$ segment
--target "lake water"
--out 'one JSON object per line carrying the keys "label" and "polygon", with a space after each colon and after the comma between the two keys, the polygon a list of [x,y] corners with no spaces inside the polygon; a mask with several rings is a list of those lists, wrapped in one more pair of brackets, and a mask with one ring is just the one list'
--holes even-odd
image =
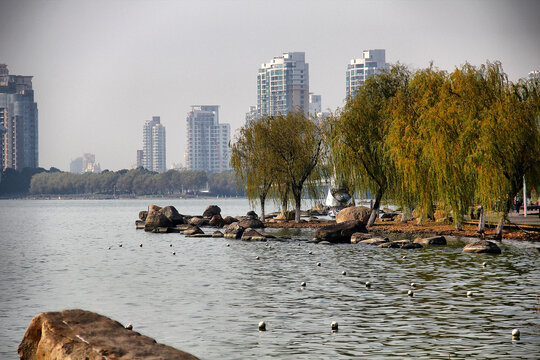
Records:
{"label": "lake water", "polygon": [[[416,358],[433,359],[538,359],[540,352],[540,280],[539,255],[525,244],[504,242],[502,256],[476,256],[461,253],[462,243],[456,240],[450,246],[417,250],[397,250],[355,245],[323,246],[304,241],[312,237],[312,231],[277,232],[290,240],[252,243],[226,239],[187,238],[179,234],[154,234],[135,229],[134,222],[140,211],[152,204],[176,206],[181,213],[198,215],[210,204],[220,205],[223,215],[243,215],[250,209],[246,199],[161,200],[132,200],[0,201],[0,359],[18,359],[16,349],[33,317],[40,312],[77,308],[98,312],[124,324],[132,323],[135,330],[166,344],[191,353],[203,359],[361,359]],[[520,328],[521,340],[511,341],[512,328]],[[413,297],[406,296],[411,282],[418,284]],[[261,320],[266,322],[268,332],[258,332],[257,325]],[[330,327],[332,321],[339,322],[339,332],[333,333]],[[363,283],[369,280],[374,285],[368,290]],[[303,290],[299,284],[304,281],[308,284]]]}

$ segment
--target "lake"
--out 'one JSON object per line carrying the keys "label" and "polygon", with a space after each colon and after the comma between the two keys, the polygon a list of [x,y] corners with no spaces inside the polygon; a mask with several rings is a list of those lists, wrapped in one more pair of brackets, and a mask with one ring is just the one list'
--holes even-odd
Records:
{"label": "lake", "polygon": [[[16,350],[32,318],[40,312],[79,308],[100,313],[124,324],[131,323],[135,330],[166,344],[191,353],[203,359],[360,359],[416,358],[431,359],[537,359],[540,352],[540,281],[539,254],[530,248],[531,244],[506,241],[501,245],[503,253],[497,256],[480,256],[460,253],[464,242],[453,239],[448,246],[415,250],[383,249],[359,245],[317,245],[308,241],[313,235],[313,230],[292,231],[268,230],[288,239],[263,242],[245,242],[227,239],[187,238],[179,234],[154,234],[134,229],[138,213],[152,204],[173,205],[183,214],[200,215],[208,204],[221,206],[222,215],[244,215],[250,208],[247,199],[139,199],[128,200],[0,200],[0,359],[18,359]],[[521,339],[513,342],[510,331],[520,328]],[[267,332],[259,332],[257,326],[260,321],[266,321]],[[333,320],[339,322],[339,331],[334,333],[329,326]],[[412,282],[417,283],[413,297],[406,296]],[[365,281],[373,283],[370,289],[365,288]],[[267,213],[276,209],[269,203]]]}

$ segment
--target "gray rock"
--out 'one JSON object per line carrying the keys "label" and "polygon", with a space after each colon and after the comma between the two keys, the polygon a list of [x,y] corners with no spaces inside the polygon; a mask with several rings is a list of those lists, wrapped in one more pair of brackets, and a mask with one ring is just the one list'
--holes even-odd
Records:
{"label": "gray rock", "polygon": [[224,222],[225,225],[229,225],[235,222],[238,222],[238,219],[235,218],[230,216],[225,216],[227,217],[223,218]]}
{"label": "gray rock", "polygon": [[210,219],[209,224],[210,226],[217,227],[223,227],[225,224],[225,222],[221,215],[215,215]]}
{"label": "gray rock", "polygon": [[193,218],[189,219],[188,224],[200,227],[203,226],[208,225],[208,220],[200,217],[191,217]]}
{"label": "gray rock", "polygon": [[168,219],[173,226],[177,225],[182,224],[184,223],[184,219],[182,215],[180,214],[174,206],[166,206],[161,209],[162,214]]}
{"label": "gray rock", "polygon": [[350,243],[352,235],[357,232],[367,232],[365,225],[359,221],[347,221],[338,224],[330,225],[323,227],[318,229],[315,234],[315,238],[319,241],[327,241],[331,243]]}
{"label": "gray rock", "polygon": [[221,209],[216,205],[209,205],[203,213],[203,218],[210,219],[215,215],[220,215],[221,213]]}
{"label": "gray rock", "polygon": [[479,240],[468,244],[464,247],[462,251],[465,252],[472,253],[501,254],[501,250],[498,245],[493,242],[485,240]]}
{"label": "gray rock", "polygon": [[241,226],[240,227],[239,222],[234,222],[226,227],[224,235],[225,238],[240,239],[245,229],[246,228]]}
{"label": "gray rock", "polygon": [[263,241],[265,240],[265,236],[255,230],[251,228],[246,228],[242,234],[241,239],[241,240],[248,241]]}
{"label": "gray rock", "polygon": [[198,226],[194,225],[189,225],[189,227],[185,230],[184,230],[183,234],[186,235],[204,234],[204,233]]}
{"label": "gray rock", "polygon": [[[374,238],[363,240],[361,240],[357,243],[367,245],[377,246],[381,244],[389,242],[389,239],[387,238],[376,237]],[[353,239],[351,237],[351,243],[353,243]]]}
{"label": "gray rock", "polygon": [[443,245],[447,245],[447,242],[444,236],[433,236],[435,237],[423,238],[416,238],[413,243],[417,243],[423,246]]}
{"label": "gray rock", "polygon": [[258,219],[258,215],[254,212],[256,211],[250,210],[252,211],[248,211],[246,215],[247,216],[253,219]]}
{"label": "gray rock", "polygon": [[351,243],[358,243],[363,240],[371,239],[373,237],[371,234],[367,233],[360,232],[356,232],[351,235]]}
{"label": "gray rock", "polygon": [[246,218],[248,219],[244,219],[239,222],[239,226],[243,227],[244,228],[264,228],[264,224],[259,220],[258,219]]}

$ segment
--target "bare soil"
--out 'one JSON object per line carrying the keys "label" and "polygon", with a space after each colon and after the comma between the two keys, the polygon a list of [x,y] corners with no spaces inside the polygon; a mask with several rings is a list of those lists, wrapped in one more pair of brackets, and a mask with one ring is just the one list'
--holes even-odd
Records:
{"label": "bare soil", "polygon": [[[453,224],[443,224],[427,221],[421,225],[417,225],[415,220],[406,223],[398,222],[382,222],[379,218],[374,225],[368,231],[383,234],[398,233],[410,235],[447,235],[454,236],[475,238],[494,239],[495,228],[486,228],[484,236],[480,236],[477,232],[477,227],[473,225],[464,224],[462,230],[456,231]],[[296,223],[293,221],[282,221],[280,222],[265,222],[265,226],[271,228],[318,228],[328,225],[335,224],[335,221],[305,222]],[[531,241],[540,242],[540,232],[536,231],[528,231],[512,229],[503,229],[503,239]]]}

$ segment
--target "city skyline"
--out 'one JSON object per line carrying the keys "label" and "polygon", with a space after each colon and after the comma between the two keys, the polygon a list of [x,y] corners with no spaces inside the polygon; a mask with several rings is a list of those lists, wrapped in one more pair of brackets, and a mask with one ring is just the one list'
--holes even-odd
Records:
{"label": "city skyline", "polygon": [[[181,162],[186,148],[185,115],[191,104],[220,104],[223,122],[231,124],[231,138],[244,123],[246,111],[256,103],[256,76],[260,64],[284,52],[305,52],[310,68],[309,91],[322,96],[322,111],[343,106],[345,71],[349,59],[360,58],[365,49],[386,49],[387,63],[402,62],[413,69],[427,67],[432,59],[435,66],[449,71],[467,61],[474,65],[500,60],[512,81],[527,77],[529,72],[539,69],[540,49],[538,42],[540,26],[536,20],[540,5],[532,1],[430,1],[357,1],[318,2],[314,1],[281,2],[231,1],[171,1],[149,2],[145,1],[47,2],[6,0],[0,5],[1,63],[7,64],[12,74],[27,74],[33,76],[33,87],[39,108],[39,166],[68,170],[70,160],[79,154],[90,152],[100,159],[102,169],[119,170],[134,165],[134,151],[140,148],[140,121],[158,113],[166,120],[169,134],[167,164]],[[203,16],[205,20],[203,27],[198,22]]]}

